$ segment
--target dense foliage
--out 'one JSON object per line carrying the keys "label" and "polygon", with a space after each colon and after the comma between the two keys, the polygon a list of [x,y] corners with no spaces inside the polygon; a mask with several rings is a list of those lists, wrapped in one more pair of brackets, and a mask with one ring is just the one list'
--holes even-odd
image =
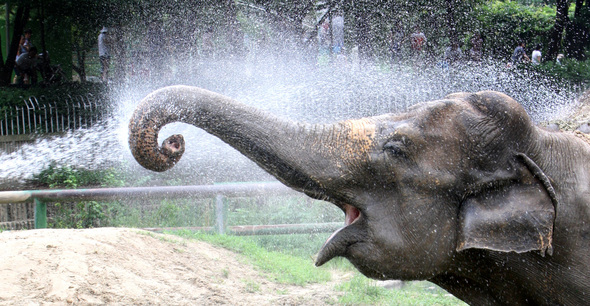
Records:
{"label": "dense foliage", "polygon": [[124,186],[125,178],[122,173],[112,168],[101,170],[95,170],[91,171],[85,169],[67,166],[61,167],[52,164],[33,176],[31,184],[47,188],[74,188],[95,186],[106,187],[117,187]]}
{"label": "dense foliage", "polygon": [[0,110],[7,106],[16,105],[23,106],[23,99],[27,99],[31,97],[43,98],[47,101],[52,101],[59,107],[60,103],[64,103],[69,96],[87,95],[90,94],[96,97],[101,97],[100,100],[104,100],[108,95],[108,88],[105,84],[84,82],[86,83],[69,82],[69,83],[58,84],[50,86],[33,86],[25,88],[21,87],[7,87],[0,90]]}
{"label": "dense foliage", "polygon": [[482,34],[485,38],[484,49],[489,56],[506,58],[510,56],[519,41],[525,42],[530,49],[536,45],[541,43],[546,49],[549,44],[549,39],[547,33],[552,29],[555,18],[555,8],[548,6],[526,6],[510,1],[506,2],[502,1],[494,1],[478,7],[476,14],[478,23],[477,28],[482,29]]}
{"label": "dense foliage", "polygon": [[[71,45],[70,54],[74,53],[74,68],[84,81],[86,57],[96,49],[96,36],[101,26],[114,27],[117,42],[116,51],[126,53],[116,57],[129,56],[138,52],[169,52],[173,54],[202,55],[208,51],[204,49],[204,37],[210,34],[214,42],[216,54],[222,56],[238,56],[245,53],[244,41],[248,40],[270,46],[277,52],[288,52],[293,49],[304,50],[316,49],[317,34],[323,23],[338,15],[345,16],[345,48],[347,53],[357,47],[361,58],[388,58],[393,31],[399,29],[408,37],[418,26],[428,37],[427,51],[433,55],[439,54],[453,41],[462,41],[464,50],[470,48],[470,39],[475,32],[482,33],[485,39],[485,50],[492,58],[504,58],[511,53],[518,41],[525,41],[529,47],[542,42],[544,54],[548,54],[554,44],[556,27],[564,28],[560,51],[577,59],[586,58],[583,50],[589,46],[588,33],[590,22],[589,1],[530,1],[470,0],[402,1],[398,0],[364,1],[341,0],[337,1],[285,0],[261,1],[160,0],[106,1],[78,0],[74,1],[48,0],[42,1],[24,0],[16,3],[10,1],[11,22],[20,22],[15,30],[33,26],[41,34],[40,43],[55,41],[61,36],[71,37],[62,47]],[[118,74],[126,73],[120,61]],[[564,12],[569,15],[565,18],[555,18]],[[15,19],[20,16],[30,21]],[[142,50],[147,46],[154,50]]]}
{"label": "dense foliage", "polygon": [[541,71],[545,75],[554,77],[562,83],[567,82],[585,87],[590,86],[590,61],[579,61],[572,59],[562,59],[561,63],[549,62],[539,66],[527,66],[523,68]]}

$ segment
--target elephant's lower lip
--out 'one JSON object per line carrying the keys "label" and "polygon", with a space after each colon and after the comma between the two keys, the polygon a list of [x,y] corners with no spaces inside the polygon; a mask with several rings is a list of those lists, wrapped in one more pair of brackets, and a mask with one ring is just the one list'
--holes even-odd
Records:
{"label": "elephant's lower lip", "polygon": [[347,248],[352,244],[357,243],[356,239],[351,239],[350,233],[342,235],[345,230],[349,229],[349,225],[356,223],[361,217],[361,213],[359,209],[349,204],[345,204],[342,207],[345,213],[345,226],[332,233],[322,247],[316,259],[316,265],[319,266],[330,260],[332,258],[336,256],[341,256],[345,254]]}

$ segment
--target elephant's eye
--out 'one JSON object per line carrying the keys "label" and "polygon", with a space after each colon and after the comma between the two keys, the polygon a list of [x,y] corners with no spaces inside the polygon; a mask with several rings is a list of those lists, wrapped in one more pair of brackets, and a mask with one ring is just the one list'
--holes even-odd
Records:
{"label": "elephant's eye", "polygon": [[406,148],[407,150],[406,144],[405,137],[400,139],[401,138],[392,139],[388,140],[383,146],[383,151],[393,155],[396,156],[406,156]]}

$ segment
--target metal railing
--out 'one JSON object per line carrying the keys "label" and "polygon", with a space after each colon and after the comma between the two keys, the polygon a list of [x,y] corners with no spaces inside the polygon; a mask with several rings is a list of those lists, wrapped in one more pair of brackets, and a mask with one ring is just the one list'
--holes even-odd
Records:
{"label": "metal railing", "polygon": [[107,111],[98,98],[91,94],[84,95],[68,96],[65,100],[58,103],[54,101],[47,101],[45,96],[38,97],[32,96],[26,98],[22,98],[23,103],[19,105],[10,106],[3,109],[0,113],[0,136],[19,135],[38,133],[59,133],[81,128],[87,128],[97,123],[104,115]]}
{"label": "metal railing", "polygon": [[[134,198],[158,198],[162,199],[171,198],[185,198],[198,199],[215,198],[215,227],[182,227],[182,229],[189,229],[205,231],[213,231],[224,234],[247,235],[284,234],[316,232],[331,232],[343,226],[340,222],[309,224],[250,225],[238,226],[227,226],[225,216],[224,197],[243,197],[289,195],[295,195],[299,193],[279,183],[245,183],[243,184],[185,186],[143,187],[109,188],[57,190],[4,191],[0,192],[0,204],[19,203],[35,203],[34,224],[35,228],[47,228],[47,203],[61,201],[85,201],[118,200]],[[154,231],[159,231],[163,228],[145,228]],[[179,228],[166,228],[170,229],[181,229]]]}
{"label": "metal railing", "polygon": [[82,128],[88,128],[98,123],[109,111],[103,101],[91,94],[84,95],[68,95],[64,101],[48,101],[45,96],[22,98],[21,104],[0,108],[0,152],[9,153],[15,152],[26,143],[31,143],[40,138],[49,137]]}

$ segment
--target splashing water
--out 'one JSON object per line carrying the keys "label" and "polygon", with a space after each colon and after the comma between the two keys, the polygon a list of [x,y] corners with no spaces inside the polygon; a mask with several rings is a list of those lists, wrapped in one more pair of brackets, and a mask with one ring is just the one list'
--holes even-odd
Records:
{"label": "splashing water", "polygon": [[519,101],[537,122],[566,116],[574,103],[575,93],[563,88],[550,79],[509,69],[500,64],[488,63],[476,63],[453,69],[425,66],[418,69],[401,65],[365,67],[361,69],[351,65],[317,67],[309,64],[283,60],[261,62],[255,61],[220,61],[207,63],[185,60],[185,64],[166,83],[149,81],[130,83],[118,90],[118,94],[111,98],[116,104],[114,115],[92,128],[73,131],[64,136],[24,146],[15,153],[0,155],[0,183],[21,183],[52,163],[92,169],[114,166],[149,181],[153,185],[166,181],[181,184],[201,184],[222,181],[247,180],[273,180],[270,176],[225,143],[197,128],[184,124],[169,124],[160,133],[161,140],[173,133],[181,133],[186,137],[187,149],[185,155],[176,167],[161,175],[143,169],[133,160],[127,145],[127,123],[136,105],[148,92],[165,85],[180,84],[198,86],[227,95],[237,100],[283,117],[306,122],[321,123],[401,111],[418,102],[439,99],[452,92],[472,92],[486,90],[502,91]]}

